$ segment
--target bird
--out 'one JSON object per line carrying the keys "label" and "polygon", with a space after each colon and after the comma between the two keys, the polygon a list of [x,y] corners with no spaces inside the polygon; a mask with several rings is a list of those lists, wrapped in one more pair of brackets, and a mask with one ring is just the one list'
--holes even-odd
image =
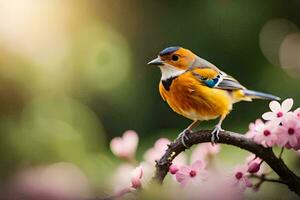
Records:
{"label": "bird", "polygon": [[274,95],[247,89],[234,78],[222,71],[212,63],[198,56],[189,50],[179,46],[171,46],[160,51],[157,57],[149,62],[148,65],[159,67],[161,72],[161,79],[159,85],[159,92],[163,100],[166,101],[173,111],[193,121],[191,124],[179,134],[178,138],[180,138],[183,145],[187,148],[189,148],[185,141],[189,139],[189,135],[198,124],[201,121],[213,120],[219,118],[218,122],[211,133],[211,143],[214,144],[218,142],[219,138],[219,133],[224,130],[222,128],[222,123],[226,117],[231,111],[234,104],[241,101],[251,101],[254,99],[275,100],[279,101],[281,99]]}

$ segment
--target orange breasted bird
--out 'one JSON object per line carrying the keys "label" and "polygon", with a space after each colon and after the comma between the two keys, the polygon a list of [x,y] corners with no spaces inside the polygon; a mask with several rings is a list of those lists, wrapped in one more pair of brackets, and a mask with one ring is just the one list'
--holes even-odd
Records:
{"label": "orange breasted bird", "polygon": [[219,140],[218,133],[223,130],[221,126],[223,121],[232,109],[233,104],[242,101],[252,101],[252,99],[280,100],[280,98],[270,94],[249,90],[239,83],[236,79],[217,68],[215,65],[201,58],[189,50],[181,47],[168,47],[160,52],[157,58],[154,59],[147,64],[157,66],[161,69],[161,80],[159,84],[159,91],[161,96],[175,112],[194,121],[179,135],[184,146],[187,146],[184,139],[188,139],[188,135],[197,124],[197,122],[219,118],[219,121],[213,130],[211,140],[213,144]]}

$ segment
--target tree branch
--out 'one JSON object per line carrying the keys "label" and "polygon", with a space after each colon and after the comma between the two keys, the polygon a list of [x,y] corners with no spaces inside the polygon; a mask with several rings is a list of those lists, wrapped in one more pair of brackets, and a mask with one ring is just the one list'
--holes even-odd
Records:
{"label": "tree branch", "polygon": [[[271,148],[266,148],[256,143],[252,140],[240,134],[228,131],[223,131],[219,133],[219,143],[232,145],[248,151],[253,153],[259,157],[267,163],[278,175],[280,179],[286,184],[291,191],[293,191],[300,196],[300,178],[289,169],[285,164],[281,158],[277,158]],[[156,164],[156,170],[155,175],[153,179],[159,183],[162,183],[164,179],[167,174],[172,161],[175,157],[186,149],[182,144],[180,138],[171,143],[165,153],[161,158]],[[189,140],[185,142],[189,146],[196,144],[203,143],[211,141],[211,130],[201,130],[191,133],[189,136]]]}

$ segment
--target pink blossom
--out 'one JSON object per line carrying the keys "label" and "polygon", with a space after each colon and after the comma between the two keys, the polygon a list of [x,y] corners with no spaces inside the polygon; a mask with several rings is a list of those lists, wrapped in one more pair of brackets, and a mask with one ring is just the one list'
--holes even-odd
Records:
{"label": "pink blossom", "polygon": [[136,132],[132,130],[129,130],[125,132],[122,137],[119,137],[113,138],[111,142],[110,143],[110,147],[113,154],[120,158],[128,160],[134,160],[135,154],[137,147],[139,138]]}
{"label": "pink blossom", "polygon": [[234,171],[234,185],[238,186],[240,189],[244,190],[248,187],[252,187],[253,185],[247,175],[248,175],[247,172],[247,167],[245,166],[238,166]]}
{"label": "pink blossom", "polygon": [[255,155],[256,154],[250,153],[250,155],[246,157],[246,164],[249,165],[254,162],[257,162],[259,163],[263,160]]}
{"label": "pink blossom", "polygon": [[[241,200],[245,199],[243,195],[243,191],[242,193],[239,188],[234,186],[235,185],[230,184],[230,181],[226,180],[223,176],[225,175],[216,173],[215,174],[211,174],[215,176],[213,180],[211,180],[211,175],[208,181],[210,183],[205,182],[205,187],[202,187],[200,193],[193,199],[199,199],[220,200]],[[200,188],[196,188],[197,191]],[[195,192],[195,187],[194,190]]]}
{"label": "pink blossom", "polygon": [[264,122],[260,119],[257,119],[254,123],[250,123],[249,126],[249,131],[244,135],[249,138],[254,138],[254,137],[259,129],[260,129],[261,126],[264,126]]}
{"label": "pink blossom", "polygon": [[136,167],[133,171],[131,177],[131,186],[136,189],[140,188],[142,184],[142,181],[141,180],[143,176],[143,169],[140,165],[139,167]]}
{"label": "pink blossom", "polygon": [[205,179],[205,183],[201,184],[201,182],[189,183],[186,187],[182,187],[176,190],[173,189],[169,194],[174,194],[169,199],[180,199],[197,200],[201,199],[208,200],[240,200],[244,199],[244,193],[240,189],[233,184],[232,174],[230,180],[228,177],[227,167],[223,165],[221,171],[213,171],[209,170],[209,178]]}
{"label": "pink blossom", "polygon": [[144,155],[144,160],[150,163],[154,164],[155,162],[155,160],[157,160],[161,157],[168,147],[168,144],[172,143],[169,140],[165,138],[160,138],[155,142],[154,146],[146,151]]}
{"label": "pink blossom", "polygon": [[297,120],[300,120],[300,108],[297,108],[294,112],[295,116],[299,119]]}
{"label": "pink blossom", "polygon": [[203,162],[199,160],[198,160],[191,165],[192,166],[185,165],[180,167],[176,174],[176,179],[182,186],[186,186],[189,182],[198,182],[202,180],[205,180],[207,174],[205,170],[204,171],[205,166]]}
{"label": "pink blossom", "polygon": [[174,175],[178,171],[181,166],[186,164],[187,162],[187,157],[185,153],[182,153],[178,155],[172,162],[172,164],[169,168],[169,172]]}
{"label": "pink blossom", "polygon": [[271,101],[269,105],[271,112],[267,112],[262,115],[262,118],[266,120],[270,120],[275,121],[279,124],[280,123],[282,118],[290,111],[293,105],[293,99],[289,98],[285,100],[284,100],[280,106],[280,103],[276,101]]}
{"label": "pink blossom", "polygon": [[256,142],[266,147],[270,147],[277,143],[277,136],[275,132],[278,125],[271,121],[270,121],[266,123],[257,127],[257,129],[253,138],[255,142]]}
{"label": "pink blossom", "polygon": [[[11,179],[11,183],[8,185],[7,192],[11,192],[11,196],[10,194],[9,197],[5,197],[1,193],[1,199],[73,199],[77,198],[80,199],[88,197],[92,195],[91,187],[89,183],[87,178],[81,170],[81,169],[71,163],[61,162],[45,166],[38,166],[25,169],[21,170]],[[5,190],[1,190],[1,192],[6,192]],[[25,198],[30,197],[32,198]]]}
{"label": "pink blossom", "polygon": [[[154,146],[146,151],[144,155],[144,160],[153,165],[154,165],[155,161],[161,158],[167,149],[169,144],[171,143],[171,141],[165,138],[160,138],[155,142]],[[186,154],[182,153],[181,153],[174,159],[172,163],[173,163],[174,167],[179,167],[184,164],[186,164],[186,160],[187,160]]]}
{"label": "pink blossom", "polygon": [[[256,155],[251,153],[246,159],[246,163],[248,167],[248,170],[246,171],[251,171],[256,174],[258,175],[267,174],[271,171],[271,168],[264,162],[262,162],[262,159],[258,157],[256,157]],[[254,172],[252,171],[255,164],[257,166],[259,166],[259,170],[256,172]],[[251,166],[251,169],[252,168],[252,169],[249,170],[250,166]],[[250,165],[252,165],[254,166],[252,166]]]}
{"label": "pink blossom", "polygon": [[173,175],[175,175],[179,170],[179,166],[172,164],[169,168],[169,172]]}
{"label": "pink blossom", "polygon": [[144,166],[141,165],[135,168],[131,165],[127,163],[126,164],[119,165],[121,166],[114,173],[114,175],[112,181],[112,185],[114,188],[114,193],[112,196],[114,199],[123,197],[123,196],[132,192],[137,189],[141,188],[144,183]]}
{"label": "pink blossom", "polygon": [[169,172],[173,175],[177,174],[176,173],[183,164],[184,166],[187,162],[187,158],[186,154],[182,153],[178,155],[173,161],[170,167],[169,168]]}
{"label": "pink blossom", "polygon": [[282,147],[285,147],[290,148],[290,147],[294,148],[298,148],[299,144],[300,134],[300,122],[296,116],[290,114],[285,116],[282,121],[282,126],[279,126],[277,130],[278,140],[277,139],[277,144]]}
{"label": "pink blossom", "polygon": [[250,164],[247,171],[250,173],[257,173],[260,169],[260,163],[254,162]]}
{"label": "pink blossom", "polygon": [[113,174],[111,178],[111,183],[110,181],[111,187],[115,188],[114,189],[114,192],[117,193],[125,188],[127,188],[130,186],[131,182],[130,177],[131,179],[130,175],[134,169],[134,166],[131,165],[127,163],[126,163],[119,165],[117,169],[113,171]]}
{"label": "pink blossom", "polygon": [[262,159],[261,159],[254,154],[250,154],[246,159],[246,164],[247,162],[248,170],[246,170],[250,173],[256,173],[260,172],[261,174],[262,169],[261,171],[261,166],[263,162],[262,163]]}
{"label": "pink blossom", "polygon": [[210,143],[201,143],[203,144],[198,144],[196,148],[193,151],[191,157],[191,161],[192,163],[196,161],[197,160],[202,160],[202,161],[207,159],[207,158],[212,156],[218,153],[219,153],[220,149],[220,145],[213,145]]}

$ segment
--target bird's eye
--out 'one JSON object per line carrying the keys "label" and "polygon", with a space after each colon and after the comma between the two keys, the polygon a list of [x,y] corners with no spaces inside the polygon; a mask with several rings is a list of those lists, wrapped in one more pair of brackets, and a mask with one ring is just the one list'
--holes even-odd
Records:
{"label": "bird's eye", "polygon": [[172,61],[176,61],[180,58],[176,55],[173,55],[172,57]]}

